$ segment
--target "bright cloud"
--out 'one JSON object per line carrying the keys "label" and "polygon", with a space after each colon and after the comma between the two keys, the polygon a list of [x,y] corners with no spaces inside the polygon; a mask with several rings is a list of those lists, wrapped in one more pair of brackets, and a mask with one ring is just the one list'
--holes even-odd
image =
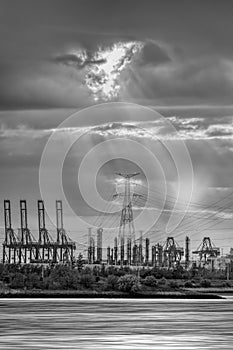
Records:
{"label": "bright cloud", "polygon": [[99,99],[108,100],[117,97],[120,90],[119,75],[132,60],[135,54],[143,47],[142,43],[138,42],[130,42],[126,43],[118,42],[107,48],[99,48],[97,52],[95,53],[93,63],[88,66],[85,81],[86,84],[93,94],[96,101],[101,100]]}

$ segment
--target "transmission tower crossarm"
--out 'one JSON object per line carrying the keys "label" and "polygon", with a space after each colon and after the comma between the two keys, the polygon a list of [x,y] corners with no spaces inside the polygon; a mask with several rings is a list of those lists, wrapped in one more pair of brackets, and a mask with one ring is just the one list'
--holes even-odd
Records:
{"label": "transmission tower crossarm", "polygon": [[131,178],[140,174],[139,172],[131,173],[126,173],[116,172],[116,174],[127,179]]}

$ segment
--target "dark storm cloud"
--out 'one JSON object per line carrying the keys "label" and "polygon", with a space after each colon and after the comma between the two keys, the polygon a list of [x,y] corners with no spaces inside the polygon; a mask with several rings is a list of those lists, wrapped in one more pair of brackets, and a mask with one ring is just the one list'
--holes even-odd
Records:
{"label": "dark storm cloud", "polygon": [[171,61],[171,59],[165,49],[161,48],[158,44],[150,40],[145,43],[140,54],[139,60],[139,64],[144,65],[156,65],[164,63]]}
{"label": "dark storm cloud", "polygon": [[[128,89],[121,98],[130,98],[154,100],[159,103],[173,104],[206,103],[216,99],[219,104],[231,104],[233,90],[231,77],[232,73],[231,61],[233,56],[232,1],[225,0],[224,2],[209,0],[186,1],[150,0],[146,2],[134,0],[112,2],[104,0],[52,1],[36,1],[23,0],[19,2],[8,0],[1,1],[0,28],[1,51],[0,64],[1,79],[0,86],[0,109],[26,108],[79,107],[93,102],[87,87],[83,85],[83,77],[80,73],[80,67],[93,64],[93,57],[88,58],[83,65],[78,56],[69,53],[78,49],[95,52],[98,47],[109,46],[119,41],[142,41],[145,45],[138,63],[134,65],[136,77],[130,74],[130,70],[125,72],[123,82],[127,82]],[[160,73],[152,68],[158,69],[161,65],[168,68]],[[55,58],[54,67],[51,61]],[[144,85],[143,89],[140,84],[140,80]]]}
{"label": "dark storm cloud", "polygon": [[162,66],[148,67],[142,67],[136,68],[130,72],[132,78],[127,80],[127,89],[129,92],[129,96],[135,99],[139,98],[143,96],[149,100],[154,100],[158,103],[166,105],[173,104],[175,105],[184,104],[198,105],[207,103],[215,105],[220,104],[231,104],[233,96],[233,78],[232,80],[233,67],[232,63],[224,60],[215,59],[211,57],[203,58],[188,60],[182,62],[174,61]]}
{"label": "dark storm cloud", "polygon": [[0,82],[0,103],[1,109],[41,109],[57,107],[68,107],[75,108],[86,105],[91,101],[89,92],[86,87],[82,84],[83,78],[82,74],[76,70],[75,71],[70,67],[65,69],[64,67],[60,68],[46,61],[41,63],[42,62],[30,62],[27,67],[18,65],[19,71],[14,67],[11,71],[9,67],[9,74],[4,77]]}
{"label": "dark storm cloud", "polygon": [[102,59],[94,59],[90,54],[84,59],[83,59],[79,56],[75,54],[63,54],[65,55],[61,55],[54,58],[54,62],[69,66],[72,66],[76,68],[81,69],[87,66],[97,64],[102,64],[106,62],[106,60]]}

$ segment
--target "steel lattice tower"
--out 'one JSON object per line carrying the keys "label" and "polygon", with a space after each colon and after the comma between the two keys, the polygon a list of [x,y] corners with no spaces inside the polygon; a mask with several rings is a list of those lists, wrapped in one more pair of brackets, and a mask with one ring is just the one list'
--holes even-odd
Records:
{"label": "steel lattice tower", "polygon": [[[131,186],[130,182],[132,177],[140,174],[138,173],[132,173],[130,174],[116,173],[125,179],[124,187],[123,202],[123,206],[121,212],[120,224],[119,228],[118,243],[120,247],[119,251],[120,259],[121,264],[123,264],[125,259],[125,244],[127,247],[127,263],[131,265],[132,255],[132,245],[135,241],[135,232],[133,216],[132,197],[131,190]],[[126,243],[126,238],[127,240],[127,246]]]}

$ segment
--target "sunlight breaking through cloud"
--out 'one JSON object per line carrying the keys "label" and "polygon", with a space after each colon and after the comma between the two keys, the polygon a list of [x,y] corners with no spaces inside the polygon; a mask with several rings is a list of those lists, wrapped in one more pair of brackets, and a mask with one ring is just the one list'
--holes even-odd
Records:
{"label": "sunlight breaking through cloud", "polygon": [[126,43],[118,42],[107,48],[100,48],[95,54],[94,59],[96,63],[94,63],[88,66],[88,71],[85,78],[85,82],[87,86],[92,92],[94,96],[94,100],[97,101],[101,99],[105,100],[109,100],[113,98],[117,97],[120,90],[120,86],[118,78],[120,74],[127,65],[130,64],[135,54],[141,50],[144,45],[140,42],[128,42]]}

